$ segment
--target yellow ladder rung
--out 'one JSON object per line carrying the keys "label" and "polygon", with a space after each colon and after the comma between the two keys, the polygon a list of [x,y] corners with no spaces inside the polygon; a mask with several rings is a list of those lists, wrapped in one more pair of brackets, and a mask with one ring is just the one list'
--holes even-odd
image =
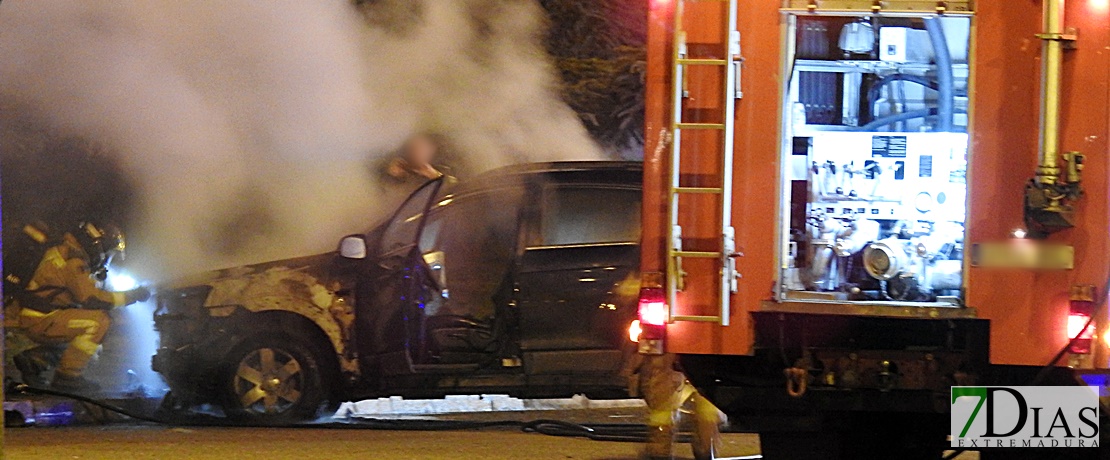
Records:
{"label": "yellow ladder rung", "polygon": [[713,59],[691,58],[681,58],[677,60],[677,64],[682,65],[712,65],[721,66],[725,65],[729,62],[724,59]]}
{"label": "yellow ladder rung", "polygon": [[674,257],[699,258],[711,258],[715,259],[721,257],[721,254],[717,252],[686,251],[673,251],[671,255]]}
{"label": "yellow ladder rung", "polygon": [[723,192],[723,189],[719,188],[709,187],[678,187],[674,189],[675,193],[705,194],[719,194]]}
{"label": "yellow ladder rung", "polygon": [[677,123],[675,128],[682,129],[717,129],[721,130],[725,129],[725,125],[722,123]]}
{"label": "yellow ladder rung", "polygon": [[670,319],[673,322],[710,322],[719,323],[721,319],[719,316],[697,316],[681,315],[677,315]]}

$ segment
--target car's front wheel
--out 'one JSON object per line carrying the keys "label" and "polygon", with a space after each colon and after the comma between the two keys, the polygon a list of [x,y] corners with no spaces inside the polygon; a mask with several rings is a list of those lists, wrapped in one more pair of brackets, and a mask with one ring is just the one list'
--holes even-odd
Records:
{"label": "car's front wheel", "polygon": [[299,421],[313,418],[326,397],[326,392],[319,360],[310,346],[292,337],[256,337],[245,341],[234,349],[228,356],[222,377],[223,383],[223,407],[229,417],[248,422],[268,424]]}

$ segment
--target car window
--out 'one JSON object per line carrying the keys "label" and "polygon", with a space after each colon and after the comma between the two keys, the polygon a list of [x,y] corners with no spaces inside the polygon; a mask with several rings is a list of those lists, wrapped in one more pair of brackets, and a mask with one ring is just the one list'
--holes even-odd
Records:
{"label": "car window", "polygon": [[582,187],[552,187],[545,191],[543,203],[540,242],[540,246],[552,246],[630,242],[638,242],[640,237],[641,192],[630,189]]}
{"label": "car window", "polygon": [[382,235],[380,254],[386,254],[397,249],[415,244],[417,239],[424,212],[432,198],[439,190],[442,180],[435,180],[427,183],[411,195],[399,208]]}

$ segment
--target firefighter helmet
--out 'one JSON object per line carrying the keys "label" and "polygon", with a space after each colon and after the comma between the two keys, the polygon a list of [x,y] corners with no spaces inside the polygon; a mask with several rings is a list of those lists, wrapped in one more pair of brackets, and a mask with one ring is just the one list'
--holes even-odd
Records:
{"label": "firefighter helmet", "polygon": [[85,251],[89,258],[90,269],[97,274],[106,273],[106,268],[117,256],[121,261],[124,257],[126,246],[123,232],[115,224],[86,222],[80,223],[75,236]]}

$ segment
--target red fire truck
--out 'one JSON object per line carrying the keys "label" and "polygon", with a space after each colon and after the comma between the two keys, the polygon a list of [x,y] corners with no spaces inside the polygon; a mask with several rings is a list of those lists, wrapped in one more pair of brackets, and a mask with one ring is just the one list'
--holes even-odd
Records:
{"label": "red fire truck", "polygon": [[[729,416],[733,428],[759,432],[765,458],[938,458],[948,446],[950,387],[973,385],[1095,385],[1105,387],[1110,350],[1106,301],[1110,260],[1110,1],[1098,0],[987,1],[847,0],[650,0],[639,350],[648,356],[674,356],[691,383]],[[983,458],[1006,451],[983,450]]]}

